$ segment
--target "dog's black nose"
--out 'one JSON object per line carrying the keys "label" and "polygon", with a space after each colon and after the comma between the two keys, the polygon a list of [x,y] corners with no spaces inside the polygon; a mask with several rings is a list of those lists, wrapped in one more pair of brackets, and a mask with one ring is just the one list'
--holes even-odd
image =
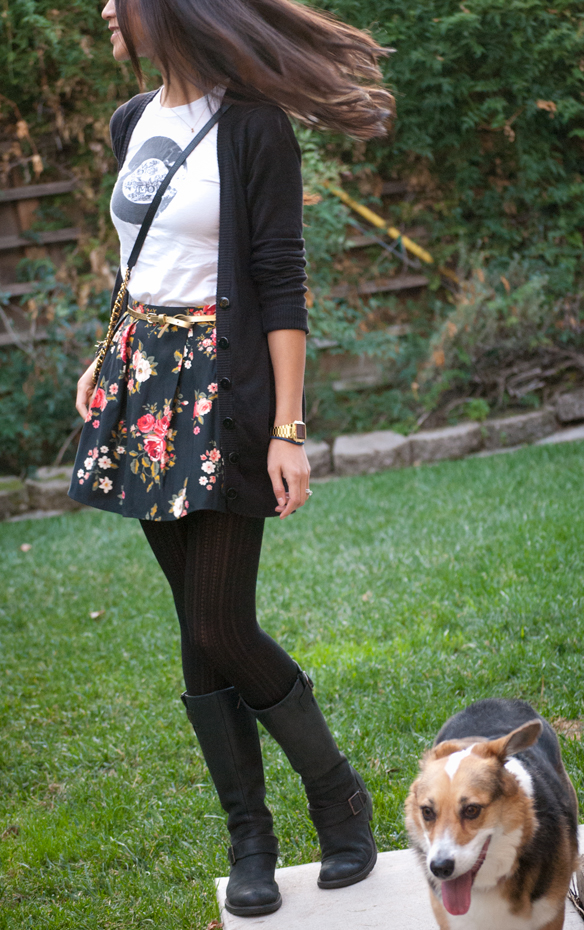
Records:
{"label": "dog's black nose", "polygon": [[455,862],[453,859],[433,859],[430,863],[430,871],[439,879],[444,880],[450,878],[454,872]]}

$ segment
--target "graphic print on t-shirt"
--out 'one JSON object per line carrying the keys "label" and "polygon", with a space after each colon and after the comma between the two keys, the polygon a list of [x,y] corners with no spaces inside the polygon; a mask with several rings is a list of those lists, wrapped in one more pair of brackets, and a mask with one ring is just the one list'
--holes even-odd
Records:
{"label": "graphic print on t-shirt", "polygon": [[[112,211],[120,220],[138,225],[143,222],[146,212],[167,172],[181,153],[181,148],[170,138],[156,135],[145,142],[127,165],[127,173],[119,176],[114,189],[111,204]],[[163,196],[156,216],[163,212],[176,195],[178,186],[187,174],[186,163],[180,167]]]}

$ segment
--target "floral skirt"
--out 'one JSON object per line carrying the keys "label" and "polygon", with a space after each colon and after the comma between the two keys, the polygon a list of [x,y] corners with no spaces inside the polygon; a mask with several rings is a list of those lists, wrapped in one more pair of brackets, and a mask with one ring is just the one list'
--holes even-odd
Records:
{"label": "floral skirt", "polygon": [[[130,517],[160,521],[177,519],[199,509],[226,511],[222,488],[223,465],[219,445],[219,428],[217,412],[216,331],[213,322],[194,323],[190,329],[170,325],[164,332],[158,324],[135,319],[126,313],[119,323],[111,346],[104,360],[97,387],[81,434],[69,496],[80,503]],[[130,300],[130,306],[140,312],[195,314],[202,308],[190,309],[146,306]],[[214,308],[204,307],[207,314]]]}

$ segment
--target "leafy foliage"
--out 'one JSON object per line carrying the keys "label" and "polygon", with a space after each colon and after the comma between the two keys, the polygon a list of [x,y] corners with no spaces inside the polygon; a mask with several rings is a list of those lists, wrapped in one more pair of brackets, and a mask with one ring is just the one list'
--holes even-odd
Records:
{"label": "leafy foliage", "polygon": [[[580,373],[584,370],[584,356],[579,351],[582,327],[579,321],[579,300],[574,304],[569,300],[550,301],[547,276],[530,273],[528,263],[513,259],[505,276],[497,276],[492,268],[485,268],[475,256],[475,267],[465,274],[466,280],[453,302],[453,307],[429,340],[427,355],[419,367],[416,387],[425,391],[425,407],[432,409],[443,394],[458,386],[477,395],[466,406],[466,414],[474,419],[484,418],[485,396],[492,405],[507,405],[510,401],[538,405],[537,389],[552,387],[554,378],[569,370]],[[551,379],[548,384],[541,376]]]}
{"label": "leafy foliage", "polygon": [[410,212],[418,216],[426,210],[435,219],[435,236],[464,236],[466,243],[506,262],[515,251],[550,267],[549,285],[556,290],[571,290],[581,261],[584,208],[583,162],[584,154],[584,9],[581,4],[562,0],[551,9],[544,0],[413,0],[398,6],[385,0],[325,0],[325,6],[362,27],[373,23],[381,42],[397,49],[388,62],[388,75],[397,92],[398,118],[392,142],[372,144],[370,155],[387,171],[408,177],[424,193]]}
{"label": "leafy foliage", "polygon": [[[54,266],[47,260],[40,262],[21,262],[20,280],[32,279],[38,281],[38,289],[29,303],[34,305],[30,313],[36,314],[42,307],[44,320],[48,322],[46,339],[36,342],[19,342],[15,348],[8,347],[0,348],[0,467],[10,472],[22,472],[52,460],[65,438],[80,421],[73,404],[78,378],[93,356],[93,347],[109,310],[109,296],[106,291],[92,297],[92,318],[79,305],[78,298],[70,285],[56,279]],[[9,301],[0,294],[0,307]]]}
{"label": "leafy foliage", "polygon": [[[443,290],[423,301],[425,320],[420,320],[420,305],[414,315],[411,336],[392,343],[373,331],[362,334],[364,307],[324,304],[317,321],[318,333],[327,328],[344,351],[372,352],[372,336],[391,371],[391,388],[336,396],[325,387],[312,389],[319,412],[316,424],[324,434],[364,420],[369,411],[369,427],[388,425],[397,420],[411,429],[421,411],[452,402],[457,396],[484,390],[491,404],[525,403],[526,396],[514,396],[476,380],[478,368],[515,362],[531,369],[546,349],[549,363],[553,347],[582,346],[582,238],[584,231],[584,7],[566,1],[551,7],[540,0],[415,0],[399,6],[382,0],[325,0],[324,7],[362,27],[371,26],[382,43],[395,48],[386,71],[396,92],[398,115],[394,137],[349,150],[346,141],[338,141],[336,152],[344,161],[344,181],[379,210],[379,204],[370,181],[372,170],[388,177],[407,179],[414,196],[390,208],[391,222],[404,228],[422,222],[429,232],[429,248],[437,263],[454,261],[482,293],[470,298],[466,285],[452,308]],[[465,323],[443,359],[437,348],[464,311],[474,317]],[[506,295],[500,278],[513,282],[513,292]],[[487,273],[489,283],[481,287],[478,275]],[[389,309],[400,310],[397,301],[389,301]],[[457,414],[475,409],[458,405]]]}

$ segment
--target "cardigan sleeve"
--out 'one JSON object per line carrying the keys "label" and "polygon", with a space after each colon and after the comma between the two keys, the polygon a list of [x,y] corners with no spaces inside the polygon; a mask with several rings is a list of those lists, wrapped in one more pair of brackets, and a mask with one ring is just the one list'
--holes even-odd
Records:
{"label": "cardigan sleeve", "polygon": [[250,113],[247,129],[246,174],[246,194],[251,243],[251,274],[259,293],[263,329],[265,333],[280,329],[297,329],[309,332],[305,299],[305,253],[302,232],[302,186],[300,150],[288,118],[282,110],[274,106],[261,106]]}

